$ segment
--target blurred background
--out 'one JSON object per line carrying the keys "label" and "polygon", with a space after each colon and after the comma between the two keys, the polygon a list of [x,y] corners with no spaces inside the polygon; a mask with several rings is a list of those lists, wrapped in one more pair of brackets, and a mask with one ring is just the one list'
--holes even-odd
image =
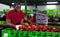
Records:
{"label": "blurred background", "polygon": [[34,10],[36,10],[35,13],[39,13],[38,12],[42,13],[46,13],[48,17],[47,20],[48,18],[48,25],[60,25],[60,4],[59,0],[0,0],[0,24],[3,25],[1,24],[5,25],[6,23],[5,22],[6,18],[6,14],[8,11],[13,9],[13,6],[15,2],[20,2],[21,4],[21,10],[24,12],[28,19],[29,19],[34,16]]}

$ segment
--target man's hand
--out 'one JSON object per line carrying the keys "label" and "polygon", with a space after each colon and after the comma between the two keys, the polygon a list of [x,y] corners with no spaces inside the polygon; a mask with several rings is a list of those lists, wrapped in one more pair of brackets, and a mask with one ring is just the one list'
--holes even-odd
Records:
{"label": "man's hand", "polygon": [[23,25],[17,25],[15,26],[16,30],[19,30],[19,27]]}

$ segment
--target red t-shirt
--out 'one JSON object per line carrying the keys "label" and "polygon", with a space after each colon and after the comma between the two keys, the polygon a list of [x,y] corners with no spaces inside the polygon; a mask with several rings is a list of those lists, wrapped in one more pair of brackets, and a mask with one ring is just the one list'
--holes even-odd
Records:
{"label": "red t-shirt", "polygon": [[8,12],[6,16],[6,20],[7,19],[11,20],[11,23],[15,24],[19,24],[22,20],[22,18],[23,20],[25,16],[23,12],[21,11],[16,13],[14,10],[12,10]]}

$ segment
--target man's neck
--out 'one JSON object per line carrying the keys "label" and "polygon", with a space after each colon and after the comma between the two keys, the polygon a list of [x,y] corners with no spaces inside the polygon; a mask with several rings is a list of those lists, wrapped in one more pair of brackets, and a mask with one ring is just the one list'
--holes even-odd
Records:
{"label": "man's neck", "polygon": [[18,9],[17,12],[20,12],[20,9]]}
{"label": "man's neck", "polygon": [[20,12],[20,9],[15,9],[14,8],[15,12]]}

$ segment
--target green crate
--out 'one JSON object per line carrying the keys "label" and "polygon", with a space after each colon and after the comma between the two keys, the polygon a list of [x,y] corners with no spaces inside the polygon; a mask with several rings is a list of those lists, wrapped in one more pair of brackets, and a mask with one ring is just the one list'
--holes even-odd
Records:
{"label": "green crate", "polygon": [[57,33],[56,32],[52,32],[52,37],[56,37],[57,35]]}
{"label": "green crate", "polygon": [[37,32],[25,31],[18,31],[18,37],[60,37],[60,32],[59,34],[55,32]]}
{"label": "green crate", "polygon": [[58,37],[60,37],[60,33],[58,33]]}
{"label": "green crate", "polygon": [[46,37],[46,32],[41,32],[41,37]]}
{"label": "green crate", "polygon": [[50,32],[46,32],[46,37],[52,37],[52,33]]}
{"label": "green crate", "polygon": [[39,32],[35,33],[37,34],[37,37],[41,37],[41,33]]}
{"label": "green crate", "polygon": [[29,37],[29,32],[28,31],[24,31],[24,35],[25,37]]}
{"label": "green crate", "polygon": [[31,35],[32,33],[30,30],[28,34]]}
{"label": "green crate", "polygon": [[18,31],[18,37],[29,37],[29,34],[28,33],[30,32],[24,31]]}
{"label": "green crate", "polygon": [[22,31],[18,31],[18,37],[24,37],[24,32]]}
{"label": "green crate", "polygon": [[14,30],[9,30],[6,29],[2,30],[2,36],[0,37],[16,37],[16,31]]}
{"label": "green crate", "polygon": [[25,37],[27,35],[28,35],[29,32],[25,31],[24,32]]}
{"label": "green crate", "polygon": [[37,36],[41,36],[41,33],[40,32],[36,32]]}
{"label": "green crate", "polygon": [[32,33],[28,36],[31,37],[37,37],[37,36],[36,32],[30,32]]}

